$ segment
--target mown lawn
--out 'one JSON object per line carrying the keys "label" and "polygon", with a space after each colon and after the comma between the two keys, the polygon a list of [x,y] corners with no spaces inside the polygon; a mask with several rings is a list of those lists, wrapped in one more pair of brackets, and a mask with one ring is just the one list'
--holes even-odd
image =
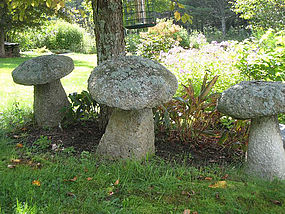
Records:
{"label": "mown lawn", "polygon": [[[12,82],[11,71],[19,64],[32,56],[28,55],[22,58],[0,59],[0,171],[0,214],[7,213],[80,213],[84,214],[89,213],[155,214],[178,213],[265,213],[285,213],[285,181],[264,181],[245,175],[243,171],[244,165],[212,165],[197,167],[184,163],[169,162],[156,157],[149,157],[145,160],[140,162],[130,161],[106,161],[88,151],[77,154],[72,147],[57,150],[52,148],[51,142],[47,136],[43,136],[31,145],[25,142],[25,118],[30,118],[30,113],[33,97],[33,91],[32,87],[16,85]],[[75,69],[73,73],[63,79],[63,85],[67,93],[77,91],[86,90],[88,76],[95,65],[96,55],[85,55],[69,54],[75,61]],[[14,101],[19,102],[19,107],[12,108]]]}
{"label": "mown lawn", "polygon": [[[34,148],[18,147],[11,140],[2,138],[0,142],[0,155],[1,159],[0,166],[0,213],[107,213],[139,213],[143,214],[180,213],[285,213],[285,183],[280,181],[266,182],[254,178],[250,178],[243,174],[242,169],[236,166],[221,167],[214,165],[206,167],[197,168],[181,164],[169,163],[154,157],[142,162],[126,161],[114,162],[101,160],[93,154],[83,151],[79,157],[62,151],[55,154],[50,152],[44,153],[34,153],[31,159],[23,158],[30,152],[35,152]],[[15,212],[26,209],[27,212]]]}

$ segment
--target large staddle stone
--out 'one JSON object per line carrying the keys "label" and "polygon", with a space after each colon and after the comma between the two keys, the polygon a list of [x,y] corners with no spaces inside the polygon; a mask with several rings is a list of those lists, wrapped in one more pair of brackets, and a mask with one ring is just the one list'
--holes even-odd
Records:
{"label": "large staddle stone", "polygon": [[272,179],[276,178],[281,179],[285,179],[285,153],[284,149],[278,121],[277,118],[277,114],[285,112],[285,84],[281,82],[248,81],[247,81],[245,81],[230,88],[223,92],[218,102],[217,109],[223,113],[238,119],[251,119],[251,124],[249,136],[248,157],[248,174],[254,174],[266,179]]}
{"label": "large staddle stone", "polygon": [[69,101],[60,81],[61,78],[69,74],[74,69],[74,65],[73,61],[70,57],[59,55],[44,55],[26,61],[13,70],[12,75],[14,82],[24,85],[34,85],[34,113],[35,119],[38,125],[44,127],[51,127],[58,126],[64,116],[63,108],[69,106]]}
{"label": "large staddle stone", "polygon": [[152,108],[171,100],[176,91],[178,83],[175,76],[163,66],[152,60],[136,56],[122,56],[104,62],[94,69],[89,78],[88,83],[88,89],[92,97],[99,103],[115,108],[107,126],[106,131],[101,140],[97,149],[98,153],[113,159],[124,158],[133,158],[138,159],[146,157],[146,154],[154,154],[154,125]]}

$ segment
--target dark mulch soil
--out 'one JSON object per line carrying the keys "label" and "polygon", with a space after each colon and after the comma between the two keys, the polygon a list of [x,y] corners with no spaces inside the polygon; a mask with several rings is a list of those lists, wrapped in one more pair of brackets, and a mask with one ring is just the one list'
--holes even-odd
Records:
{"label": "dark mulch soil", "polygon": [[[240,150],[234,149],[229,146],[218,144],[209,139],[204,139],[197,142],[189,142],[183,143],[176,140],[170,140],[167,133],[156,133],[155,149],[156,147],[156,156],[169,161],[183,162],[188,164],[197,165],[203,165],[211,163],[215,163],[220,165],[241,162],[244,158],[244,153]],[[13,133],[11,137],[15,138],[18,143],[23,143],[27,145],[33,145],[33,142],[40,138],[42,136],[46,136],[51,140],[52,144],[60,145],[65,148],[74,147],[75,151],[79,154],[83,151],[95,152],[98,144],[103,134],[103,133],[99,131],[97,124],[93,121],[81,121],[60,129],[61,128],[48,129],[44,129],[31,125],[24,128],[18,133]],[[20,135],[24,133],[26,133],[23,138]]]}

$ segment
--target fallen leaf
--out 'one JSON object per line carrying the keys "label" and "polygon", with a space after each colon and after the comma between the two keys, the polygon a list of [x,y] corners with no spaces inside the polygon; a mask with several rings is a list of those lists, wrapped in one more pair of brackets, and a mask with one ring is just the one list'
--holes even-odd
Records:
{"label": "fallen leaf", "polygon": [[273,204],[277,205],[282,206],[282,203],[280,201],[276,200],[270,200]]}
{"label": "fallen leaf", "polygon": [[11,169],[15,168],[17,166],[15,165],[8,165],[7,167]]}
{"label": "fallen leaf", "polygon": [[69,179],[69,181],[75,182],[77,179],[76,175],[73,179]]}
{"label": "fallen leaf", "polygon": [[207,187],[214,188],[226,188],[227,184],[226,181],[218,181],[217,183],[210,185]]}
{"label": "fallen leaf", "polygon": [[93,179],[92,177],[88,177],[87,180],[90,181]]}
{"label": "fallen leaf", "polygon": [[118,185],[119,183],[119,179],[115,181],[117,182],[114,183],[114,185]]}
{"label": "fallen leaf", "polygon": [[88,169],[86,168],[85,167],[84,172],[88,172]]}
{"label": "fallen leaf", "polygon": [[16,147],[21,148],[23,147],[23,144],[19,143],[18,144],[17,142]]}
{"label": "fallen leaf", "polygon": [[33,163],[33,161],[28,161],[28,165],[32,165]]}
{"label": "fallen leaf", "polygon": [[75,197],[75,194],[71,192],[67,192],[67,194],[66,192],[67,196]]}
{"label": "fallen leaf", "polygon": [[25,127],[24,127],[20,130],[25,131],[28,129]]}
{"label": "fallen leaf", "polygon": [[41,186],[41,184],[39,180],[34,180],[33,179],[32,184],[36,186]]}
{"label": "fallen leaf", "polygon": [[22,161],[19,159],[12,159],[11,162],[14,163],[20,163]]}
{"label": "fallen leaf", "polygon": [[187,210],[184,210],[183,214],[191,214],[191,213],[190,209],[185,209]]}
{"label": "fallen leaf", "polygon": [[77,180],[77,176],[73,177],[75,178],[69,179],[64,179],[64,181],[70,181],[75,182]]}
{"label": "fallen leaf", "polygon": [[205,177],[205,180],[212,180],[212,178],[210,177]]}
{"label": "fallen leaf", "polygon": [[227,174],[226,174],[221,178],[224,180],[226,180],[227,179],[229,175]]}

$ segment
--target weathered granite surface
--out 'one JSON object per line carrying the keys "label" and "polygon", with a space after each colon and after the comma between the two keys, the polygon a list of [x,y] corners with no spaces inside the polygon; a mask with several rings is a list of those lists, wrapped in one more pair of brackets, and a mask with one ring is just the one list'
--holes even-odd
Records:
{"label": "weathered granite surface", "polygon": [[97,153],[107,157],[111,159],[121,159],[119,158],[128,159],[132,158],[135,159],[140,159],[146,157],[147,154],[154,154],[154,127],[153,114],[151,109],[135,110],[131,111],[118,109],[114,109],[107,126],[106,131],[101,140],[99,144],[97,149]]}
{"label": "weathered granite surface", "polygon": [[64,116],[63,108],[68,107],[69,103],[68,99],[60,81],[61,80],[56,80],[52,82],[47,84],[38,85],[34,86],[34,114],[36,122],[39,126],[44,127],[54,127],[59,125]]}
{"label": "weathered granite surface", "polygon": [[279,124],[280,131],[283,143],[284,148],[285,150],[285,125],[283,124]]}
{"label": "weathered granite surface", "polygon": [[73,60],[69,57],[61,55],[44,55],[26,61],[13,70],[12,75],[14,82],[24,85],[34,85],[45,84],[61,78],[71,73],[74,68]]}
{"label": "weathered granite surface", "polygon": [[220,112],[238,119],[247,119],[266,116],[275,115],[279,113],[285,113],[285,84],[281,82],[275,82],[253,81],[246,81],[238,84],[224,91],[219,99],[217,108]]}
{"label": "weathered granite surface", "polygon": [[283,143],[281,139],[280,130],[278,124],[277,116],[275,117],[267,117],[252,119],[251,123],[251,127],[249,136],[248,153],[248,173],[251,174],[257,175],[265,179],[271,180],[275,178],[281,179],[285,179],[285,152],[283,147]]}
{"label": "weathered granite surface", "polygon": [[107,105],[111,107],[116,107],[121,109],[128,110],[148,108],[152,108],[168,101],[171,100],[177,89],[178,85],[176,77],[168,70],[165,67],[158,63],[149,59],[136,56],[122,56],[105,62],[95,68],[91,74],[88,81],[88,89],[93,98],[99,103]]}

